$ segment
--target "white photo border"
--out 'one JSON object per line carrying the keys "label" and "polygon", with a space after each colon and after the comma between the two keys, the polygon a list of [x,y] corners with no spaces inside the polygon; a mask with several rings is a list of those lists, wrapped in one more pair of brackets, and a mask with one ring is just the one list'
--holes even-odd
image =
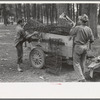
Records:
{"label": "white photo border", "polygon": [[[60,99],[77,99],[75,98],[80,99],[80,98],[82,99],[86,98],[88,99],[92,98],[93,100],[93,98],[98,99],[100,98],[100,84],[99,82],[95,83],[94,82],[90,83],[91,82],[85,83],[68,82],[38,82],[40,83],[36,82],[34,83],[30,82],[26,83],[27,82],[23,83],[19,82],[20,83],[15,82],[17,83],[0,83],[0,99],[19,98],[32,99],[44,99],[42,98],[47,99],[45,98],[55,99],[59,98]],[[98,3],[96,4],[100,3],[99,1],[0,1],[0,3],[9,3],[7,4],[14,3],[12,4],[17,3]]]}

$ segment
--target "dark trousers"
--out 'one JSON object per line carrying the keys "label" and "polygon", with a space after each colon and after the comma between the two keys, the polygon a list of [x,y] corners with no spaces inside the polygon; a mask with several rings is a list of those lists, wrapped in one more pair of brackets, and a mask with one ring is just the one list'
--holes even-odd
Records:
{"label": "dark trousers", "polygon": [[18,43],[16,47],[17,51],[17,64],[21,64],[23,61],[23,43]]}

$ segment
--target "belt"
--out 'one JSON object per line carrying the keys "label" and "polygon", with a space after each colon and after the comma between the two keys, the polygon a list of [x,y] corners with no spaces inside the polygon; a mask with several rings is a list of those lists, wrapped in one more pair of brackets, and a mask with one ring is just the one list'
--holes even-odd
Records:
{"label": "belt", "polygon": [[74,43],[74,45],[86,45],[88,43],[84,44],[80,44]]}

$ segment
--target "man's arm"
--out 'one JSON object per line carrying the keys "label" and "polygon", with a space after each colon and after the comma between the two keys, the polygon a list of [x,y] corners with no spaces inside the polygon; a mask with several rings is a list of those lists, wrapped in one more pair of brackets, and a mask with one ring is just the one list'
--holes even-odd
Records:
{"label": "man's arm", "polygon": [[74,35],[75,37],[77,33],[76,32],[77,28],[75,27],[70,30],[70,35],[74,37]]}
{"label": "man's arm", "polygon": [[25,38],[28,39],[35,35],[40,34],[36,31],[31,34],[30,35],[27,31],[25,32],[26,34]]}
{"label": "man's arm", "polygon": [[90,28],[90,43],[93,43],[94,41],[94,36],[92,30]]}
{"label": "man's arm", "polygon": [[23,36],[22,31],[21,29],[17,31],[17,34],[16,39],[20,40],[19,41],[19,42],[23,42],[25,40],[21,37]]}
{"label": "man's arm", "polygon": [[90,28],[90,38],[89,45],[89,49],[91,49],[92,44],[94,41],[94,36],[92,30]]}

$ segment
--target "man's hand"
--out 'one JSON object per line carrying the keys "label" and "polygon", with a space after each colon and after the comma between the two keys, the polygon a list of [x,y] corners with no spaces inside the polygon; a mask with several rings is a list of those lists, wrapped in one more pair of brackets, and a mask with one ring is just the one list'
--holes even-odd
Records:
{"label": "man's hand", "polygon": [[32,36],[37,35],[40,33],[36,31],[32,33]]}
{"label": "man's hand", "polygon": [[36,31],[34,32],[31,34],[30,35],[27,31],[26,39],[28,39],[33,36],[36,36],[40,33]]}
{"label": "man's hand", "polygon": [[69,41],[72,40],[73,37],[71,37],[73,36],[69,37]]}

